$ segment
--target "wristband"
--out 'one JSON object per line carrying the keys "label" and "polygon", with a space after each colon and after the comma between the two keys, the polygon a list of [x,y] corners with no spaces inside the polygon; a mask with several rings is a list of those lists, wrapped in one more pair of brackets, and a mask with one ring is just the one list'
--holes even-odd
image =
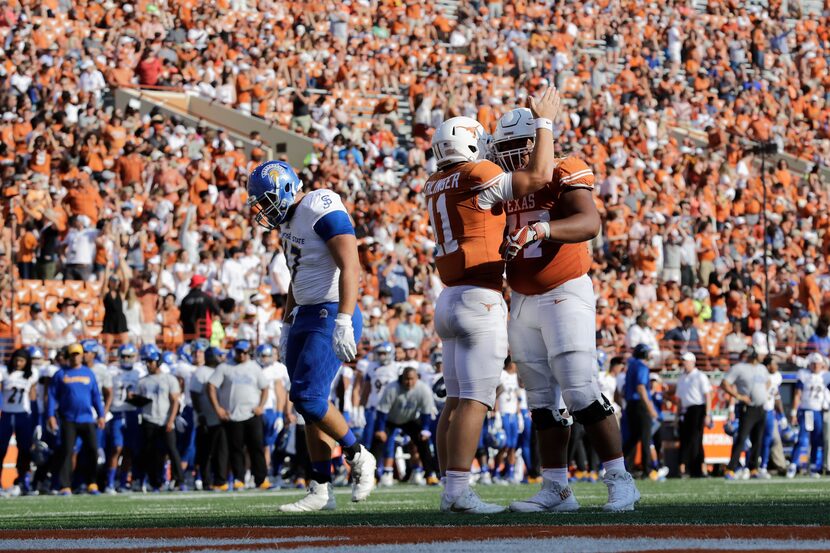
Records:
{"label": "wristband", "polygon": [[553,133],[553,124],[551,120],[546,118],[535,118],[534,121],[534,129],[538,130],[541,129],[545,129]]}
{"label": "wristband", "polygon": [[336,320],[345,320],[351,322],[352,316],[351,314],[345,313],[338,313],[336,317]]}

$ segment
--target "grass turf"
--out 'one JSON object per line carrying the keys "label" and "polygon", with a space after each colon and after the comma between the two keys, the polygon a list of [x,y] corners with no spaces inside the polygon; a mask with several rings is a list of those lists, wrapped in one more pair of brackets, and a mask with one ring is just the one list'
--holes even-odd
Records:
{"label": "grass turf", "polygon": [[[348,489],[337,489],[338,510],[332,512],[301,514],[277,513],[277,505],[302,497],[302,490],[258,492],[127,494],[115,496],[27,497],[0,500],[0,529],[129,528],[138,527],[311,526],[362,525],[426,525],[599,524],[683,524],[830,525],[830,480],[786,480],[727,482],[720,479],[676,480],[659,483],[648,481],[638,483],[643,497],[635,513],[605,514],[600,509],[607,496],[603,484],[574,484],[574,491],[583,508],[577,513],[553,515],[508,513],[488,516],[448,516],[438,513],[439,489],[402,486],[377,490],[367,502],[351,504]],[[504,504],[534,494],[538,486],[477,486],[477,490],[485,500]]]}

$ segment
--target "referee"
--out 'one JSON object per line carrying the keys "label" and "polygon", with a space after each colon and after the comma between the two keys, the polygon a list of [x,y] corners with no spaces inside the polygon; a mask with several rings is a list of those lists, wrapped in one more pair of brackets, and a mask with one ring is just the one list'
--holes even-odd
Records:
{"label": "referee", "polygon": [[726,479],[732,480],[736,478],[735,472],[747,438],[751,440],[751,448],[746,458],[747,465],[753,475],[757,474],[766,417],[764,406],[767,401],[771,381],[769,373],[765,366],[757,362],[758,356],[754,348],[750,347],[740,354],[740,361],[731,368],[721,383],[721,390],[739,402],[735,408],[735,415],[738,420],[738,432],[733,441],[731,456],[725,475]]}
{"label": "referee", "polygon": [[704,426],[711,426],[711,419],[708,410],[711,403],[712,391],[708,376],[696,368],[696,356],[690,352],[685,352],[681,357],[683,364],[683,373],[678,379],[676,393],[679,405],[680,469],[681,475],[687,475],[698,478],[704,476],[703,466],[704,462],[703,440]]}
{"label": "referee", "polygon": [[263,449],[264,442],[262,416],[268,397],[269,382],[258,363],[251,359],[251,343],[246,340],[237,340],[233,346],[234,362],[220,364],[209,378],[207,384],[208,397],[218,417],[225,425],[230,456],[231,468],[235,478],[234,489],[244,489],[245,465],[245,448],[250,458],[251,470],[256,486],[267,490],[271,486],[266,479],[266,467]]}

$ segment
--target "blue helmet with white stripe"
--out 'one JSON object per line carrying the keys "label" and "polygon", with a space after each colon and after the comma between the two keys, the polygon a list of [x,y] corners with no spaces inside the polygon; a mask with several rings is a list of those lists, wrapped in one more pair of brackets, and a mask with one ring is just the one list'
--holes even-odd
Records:
{"label": "blue helmet with white stripe", "polygon": [[84,353],[98,353],[99,344],[97,340],[93,339],[85,339],[80,342],[83,349]]}
{"label": "blue helmet with white stripe", "polygon": [[139,351],[141,360],[144,361],[153,360],[157,361],[161,359],[161,352],[155,344],[145,344],[141,346]]}
{"label": "blue helmet with white stripe", "polygon": [[33,345],[26,348],[29,354],[31,359],[34,360],[45,359],[45,355],[43,349],[38,346]]}
{"label": "blue helmet with white stripe", "polygon": [[274,355],[274,347],[270,344],[266,343],[258,346],[255,351],[255,359],[260,365],[264,366],[263,358],[268,357]]}
{"label": "blue helmet with white stripe", "polygon": [[171,351],[166,351],[162,353],[161,358],[164,363],[171,367],[176,364],[178,360],[176,354]]}
{"label": "blue helmet with white stripe", "polygon": [[125,370],[132,370],[138,352],[135,346],[131,343],[122,344],[118,349],[118,355],[120,367]]}
{"label": "blue helmet with white stripe", "polygon": [[275,229],[287,219],[288,209],[293,205],[296,195],[302,187],[302,182],[289,164],[282,161],[268,161],[255,168],[249,176],[247,187],[249,196],[248,203],[249,207],[254,207],[258,210],[255,216],[255,221],[260,225],[268,229]]}
{"label": "blue helmet with white stripe", "polygon": [[177,355],[179,359],[184,359],[188,363],[193,364],[192,357],[192,346],[189,344],[182,344],[177,350]]}

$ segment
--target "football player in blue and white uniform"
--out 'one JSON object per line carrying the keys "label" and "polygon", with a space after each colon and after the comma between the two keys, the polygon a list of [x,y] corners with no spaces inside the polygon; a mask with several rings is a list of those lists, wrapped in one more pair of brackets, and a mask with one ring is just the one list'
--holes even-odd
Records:
{"label": "football player in blue and white uniform", "polygon": [[263,429],[264,451],[266,466],[270,471],[272,466],[271,455],[279,436],[285,425],[285,412],[287,403],[286,390],[288,375],[285,365],[276,360],[273,346],[269,344],[260,344],[255,351],[255,360],[260,366],[266,379],[269,383],[267,399],[262,417]]}
{"label": "football player in blue and white uniform", "polygon": [[375,347],[374,352],[375,362],[369,366],[364,378],[364,385],[362,389],[362,401],[365,411],[365,424],[362,443],[366,447],[371,449],[374,442],[374,435],[376,431],[376,408],[385,385],[396,380],[400,373],[399,365],[395,360],[395,349],[391,342],[383,342]]}
{"label": "football player in blue and white uniform", "polygon": [[375,485],[376,461],[367,449],[359,444],[340,411],[329,400],[331,385],[342,362],[354,361],[362,328],[362,316],[357,305],[359,289],[360,266],[353,224],[339,196],[331,190],[319,189],[306,193],[301,191],[302,183],[288,163],[281,161],[269,161],[255,168],[248,180],[249,205],[256,210],[255,221],[268,229],[280,229],[291,277],[291,284],[287,297],[283,330],[280,340],[280,356],[286,364],[291,381],[290,399],[305,421],[308,450],[312,465],[308,495],[297,502],[280,507],[285,512],[332,510],[336,505],[331,480],[331,438],[339,444],[352,468],[353,488],[351,501],[362,501],[368,497]]}
{"label": "football player in blue and white uniform", "polygon": [[809,445],[810,449],[810,457],[809,464],[812,468],[811,475],[816,478],[820,477],[821,469],[818,454],[823,444],[823,414],[826,386],[823,375],[825,368],[825,358],[819,352],[812,352],[807,359],[809,368],[799,371],[792,406],[791,423],[799,427],[798,439],[792,451],[792,458],[786,474],[788,478],[792,478],[796,475],[802,451]]}
{"label": "football player in blue and white uniform", "polygon": [[141,432],[138,409],[127,401],[136,390],[139,380],[147,374],[143,366],[137,363],[138,350],[133,344],[127,343],[118,347],[118,363],[109,367],[109,374],[112,384],[112,400],[110,408],[112,419],[107,423],[106,430],[108,448],[106,492],[112,494],[116,489],[116,475],[120,466],[120,480],[118,488],[122,491],[127,491],[128,477],[132,467],[134,488],[140,489],[142,477],[136,470],[137,465],[132,462],[138,459],[141,445]]}
{"label": "football player in blue and white uniform", "polygon": [[29,484],[30,454],[35,423],[32,407],[35,399],[38,374],[32,366],[31,355],[27,349],[21,348],[13,352],[5,369],[0,372],[0,389],[2,389],[2,414],[0,414],[0,474],[2,474],[2,461],[5,457],[12,435],[15,436],[18,450],[17,465],[17,476],[9,493],[12,497],[29,493]]}

